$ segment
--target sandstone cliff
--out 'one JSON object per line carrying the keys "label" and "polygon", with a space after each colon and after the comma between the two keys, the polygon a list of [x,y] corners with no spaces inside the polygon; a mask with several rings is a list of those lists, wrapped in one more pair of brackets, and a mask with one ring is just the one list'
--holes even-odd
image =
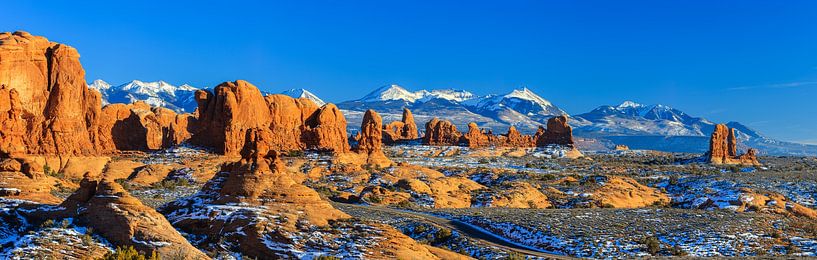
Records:
{"label": "sandstone cliff", "polygon": [[92,154],[99,153],[101,149],[96,129],[100,112],[101,99],[99,93],[88,89],[85,82],[85,73],[79,61],[79,55],[76,49],[69,46],[52,42],[41,36],[34,36],[26,32],[19,31],[12,33],[0,33],[0,90],[0,130],[3,143],[0,147],[0,157],[26,153],[71,155]]}
{"label": "sandstone cliff", "polygon": [[316,150],[342,152],[350,150],[346,137],[346,121],[338,108],[333,103],[319,107],[307,99],[296,99],[283,95],[272,95],[264,97],[256,87],[245,81],[240,80],[235,82],[225,82],[214,88],[213,92],[201,90],[196,93],[199,117],[191,141],[197,144],[213,148],[221,154],[236,156],[255,144],[249,142],[262,142],[265,149],[283,151],[312,149]]}
{"label": "sandstone cliff", "polygon": [[138,102],[131,104],[111,104],[103,108],[99,126],[99,134],[103,148],[107,151],[137,150],[142,151],[157,150],[177,145],[190,138],[189,128],[195,119],[192,114],[177,114],[171,110],[163,108],[153,108],[143,102]]}
{"label": "sandstone cliff", "polygon": [[717,124],[712,134],[710,140],[710,144],[709,151],[705,154],[709,163],[716,164],[729,164],[752,165],[760,165],[756,156],[756,150],[749,148],[745,154],[739,155],[737,153],[737,140],[734,129],[722,124]]}

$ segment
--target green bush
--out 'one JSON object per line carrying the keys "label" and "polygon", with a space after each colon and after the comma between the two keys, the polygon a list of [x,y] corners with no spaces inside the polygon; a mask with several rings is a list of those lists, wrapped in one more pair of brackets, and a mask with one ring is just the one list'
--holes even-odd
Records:
{"label": "green bush", "polygon": [[661,247],[661,243],[658,238],[657,238],[653,236],[650,236],[645,238],[643,243],[647,248],[647,252],[651,254],[651,255],[655,255],[660,251]]}
{"label": "green bush", "polygon": [[121,248],[123,247],[117,247],[116,250],[105,255],[104,260],[158,260],[160,259],[155,250],[150,256],[146,256],[146,255],[139,252],[132,246]]}

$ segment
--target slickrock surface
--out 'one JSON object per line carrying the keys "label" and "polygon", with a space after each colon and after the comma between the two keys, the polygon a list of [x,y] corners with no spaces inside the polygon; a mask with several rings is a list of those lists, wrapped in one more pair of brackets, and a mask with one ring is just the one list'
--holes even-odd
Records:
{"label": "slickrock surface", "polygon": [[26,32],[19,31],[12,33],[0,33],[0,129],[3,133],[0,148],[0,155],[36,154],[83,155],[100,153],[102,149],[97,130],[101,101],[100,93],[88,89],[85,80],[85,72],[80,64],[77,50],[67,45],[51,42],[44,37],[32,35]]}
{"label": "slickrock surface", "polygon": [[321,199],[318,193],[294,180],[295,173],[288,172],[276,153],[272,152],[263,157],[256,153],[237,162],[225,164],[221,172],[211,179],[200,192],[192,197],[176,201],[164,206],[160,209],[176,227],[200,239],[194,241],[198,246],[208,249],[222,249],[264,259],[314,256],[323,253],[345,257],[397,258],[408,259],[415,256],[424,259],[438,259],[416,242],[387,226],[356,223],[346,214],[333,208],[329,203]]}
{"label": "slickrock surface", "polygon": [[710,145],[709,150],[706,155],[708,162],[715,164],[728,164],[751,165],[760,165],[756,155],[756,150],[749,148],[745,154],[739,155],[737,153],[737,141],[734,128],[730,128],[724,124],[717,124],[712,134],[710,140]]}
{"label": "slickrock surface", "polygon": [[399,141],[419,139],[419,135],[417,126],[414,120],[413,114],[411,112],[408,108],[403,108],[402,121],[396,121],[385,125],[383,132],[383,142],[386,144],[392,144]]}
{"label": "slickrock surface", "polygon": [[[196,93],[199,115],[197,126],[190,141],[197,144],[214,148],[217,152],[227,155],[238,156],[249,142],[263,142],[265,147],[271,150],[289,151],[305,149],[340,152],[349,151],[349,145],[346,138],[346,121],[338,108],[330,103],[319,108],[312,102],[307,99],[296,99],[283,95],[272,95],[264,97],[256,87],[245,81],[240,80],[233,82],[226,82],[215,87],[213,92],[201,90]],[[249,132],[254,132],[253,140],[249,140]]]}
{"label": "slickrock surface", "polygon": [[65,209],[61,214],[78,219],[82,223],[93,228],[99,234],[115,245],[122,246],[132,246],[142,252],[151,252],[156,251],[161,255],[179,255],[191,259],[210,259],[206,255],[194,247],[172,227],[166,219],[154,209],[144,205],[137,199],[133,197],[118,184],[109,180],[104,180],[97,181],[86,178],[80,183],[80,188],[65,200],[60,206]]}
{"label": "slickrock surface", "polygon": [[459,144],[460,138],[462,134],[457,130],[456,126],[449,121],[441,120],[437,118],[434,118],[425,124],[425,135],[423,138],[423,143],[429,145],[447,145],[454,146]]}
{"label": "slickrock surface", "polygon": [[552,144],[561,145],[573,145],[574,143],[572,132],[572,128],[568,124],[568,118],[562,115],[548,119],[546,129],[540,126],[534,137],[537,146],[542,147]]}

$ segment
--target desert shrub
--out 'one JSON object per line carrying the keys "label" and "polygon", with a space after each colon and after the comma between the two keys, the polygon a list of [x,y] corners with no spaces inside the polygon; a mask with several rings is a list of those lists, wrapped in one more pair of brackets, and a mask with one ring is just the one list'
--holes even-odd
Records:
{"label": "desert shrub", "polygon": [[119,185],[123,187],[123,189],[127,190],[131,190],[132,187],[131,186],[129,182],[128,183],[126,178],[125,180],[124,178],[122,179],[116,179],[115,182],[119,184]]}
{"label": "desert shrub", "polygon": [[69,226],[70,228],[71,220],[69,219],[63,219],[60,224],[60,227],[64,229],[67,229]]}
{"label": "desert shrub", "polygon": [[413,231],[415,235],[416,234],[421,234],[427,231],[427,227],[424,225],[418,225],[416,226],[415,226]]}
{"label": "desert shrub", "polygon": [[49,219],[41,223],[40,227],[43,228],[49,228],[56,227],[56,222],[54,220],[50,219]]}
{"label": "desert shrub", "polygon": [[688,253],[682,248],[677,244],[670,249],[670,253],[674,256],[686,256]]}
{"label": "desert shrub", "polygon": [[647,248],[647,252],[651,254],[652,255],[656,255],[660,250],[660,245],[661,243],[658,238],[657,238],[653,236],[649,236],[644,239],[643,243],[646,247]]}
{"label": "desert shrub", "polygon": [[93,243],[93,228],[89,228],[91,227],[87,228],[85,234],[83,234],[81,238],[83,245],[88,246]]}
{"label": "desert shrub", "polygon": [[522,260],[526,259],[526,257],[516,252],[512,252],[508,254],[508,256],[504,259],[511,260]]}
{"label": "desert shrub", "polygon": [[435,237],[436,242],[440,243],[446,241],[451,238],[452,234],[451,230],[450,230],[446,228],[441,228],[436,232]]}
{"label": "desert shrub", "polygon": [[155,250],[150,256],[146,256],[146,255],[139,252],[132,246],[128,246],[123,248],[121,247],[117,247],[116,250],[105,255],[104,260],[158,260],[160,259]]}

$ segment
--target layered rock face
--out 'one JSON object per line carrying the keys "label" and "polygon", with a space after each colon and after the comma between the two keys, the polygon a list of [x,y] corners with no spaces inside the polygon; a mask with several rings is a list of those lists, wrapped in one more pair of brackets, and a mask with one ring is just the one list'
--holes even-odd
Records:
{"label": "layered rock face", "polygon": [[177,145],[190,138],[189,128],[196,119],[190,114],[177,114],[171,110],[163,108],[154,108],[141,101],[131,104],[112,104],[103,108],[99,126],[100,130],[99,134],[105,151],[137,150],[144,151],[162,149]]}
{"label": "layered rock face", "polygon": [[260,142],[265,149],[285,151],[292,150],[348,151],[349,145],[346,139],[346,121],[338,108],[333,103],[319,107],[307,99],[296,99],[283,95],[272,95],[264,97],[256,87],[245,81],[240,80],[235,82],[226,82],[215,87],[213,93],[202,89],[196,93],[199,117],[191,141],[197,144],[214,148],[217,152],[227,155],[238,155],[249,146],[257,146],[256,142]]}
{"label": "layered rock face", "polygon": [[115,104],[102,109],[100,94],[88,88],[85,82],[85,73],[79,61],[79,54],[75,49],[66,45],[50,42],[46,38],[22,32],[0,33],[0,142],[0,157],[17,157],[27,154],[37,154],[67,156],[96,155],[124,150],[154,150],[164,148],[180,143],[189,137],[187,126],[193,115],[177,115],[169,110],[150,107],[143,103],[129,105]]}
{"label": "layered rock face", "polygon": [[437,118],[433,118],[433,119],[426,123],[425,128],[426,130],[425,135],[423,138],[423,143],[427,145],[449,145],[451,146],[458,145],[462,134],[457,130],[456,126],[449,121],[441,120]]}
{"label": "layered rock face", "polygon": [[730,128],[724,124],[717,124],[712,134],[710,140],[710,145],[709,150],[706,155],[708,162],[715,164],[729,164],[752,165],[760,165],[757,158],[755,149],[748,149],[746,153],[741,155],[737,155],[737,140],[734,128]]}
{"label": "layered rock face", "polygon": [[76,49],[69,46],[48,41],[46,38],[19,31],[12,33],[0,33],[0,86],[0,130],[3,143],[0,147],[0,155],[9,156],[19,154],[45,154],[78,155],[99,153],[101,149],[96,130],[100,111],[101,100],[99,93],[88,89],[85,82],[84,71],[79,61],[79,55]]}
{"label": "layered rock face", "polygon": [[[62,212],[50,213],[76,219],[81,223],[93,228],[99,234],[112,243],[119,246],[132,246],[140,251],[149,253],[155,251],[162,255],[178,255],[186,259],[210,259],[206,255],[194,247],[172,227],[170,223],[160,214],[150,207],[142,204],[139,199],[133,197],[118,184],[110,180],[103,180],[97,181],[86,178],[80,183],[80,188],[65,200],[60,206],[66,210]],[[45,213],[46,216],[51,214]]]}
{"label": "layered rock face", "polygon": [[540,126],[533,138],[534,138],[537,147],[541,147],[546,146],[551,144],[572,146],[574,143],[572,132],[572,128],[568,124],[568,118],[562,115],[562,116],[553,117],[548,120],[546,130]]}
{"label": "layered rock face", "polygon": [[383,142],[386,144],[392,144],[399,141],[409,140],[413,140],[419,138],[418,130],[412,112],[407,108],[403,108],[402,121],[397,121],[389,123],[384,127],[383,134]]}
{"label": "layered rock face", "polygon": [[507,133],[504,135],[495,135],[490,131],[480,130],[476,123],[469,123],[469,131],[461,137],[461,142],[471,148],[484,147],[534,147],[533,137],[520,134],[514,126],[510,126]]}

